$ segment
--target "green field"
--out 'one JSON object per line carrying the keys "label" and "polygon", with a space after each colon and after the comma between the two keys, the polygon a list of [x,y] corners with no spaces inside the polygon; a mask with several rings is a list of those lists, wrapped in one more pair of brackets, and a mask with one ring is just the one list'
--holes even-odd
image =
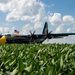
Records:
{"label": "green field", "polygon": [[75,45],[71,44],[27,44],[29,45],[25,44],[2,44],[4,45],[0,45],[0,75],[75,75]]}

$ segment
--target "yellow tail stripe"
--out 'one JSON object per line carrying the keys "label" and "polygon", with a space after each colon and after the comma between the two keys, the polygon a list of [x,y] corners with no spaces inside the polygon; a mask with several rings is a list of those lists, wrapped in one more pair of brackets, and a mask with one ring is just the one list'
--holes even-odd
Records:
{"label": "yellow tail stripe", "polygon": [[0,44],[5,44],[6,42],[6,37],[4,36],[3,35],[0,39]]}

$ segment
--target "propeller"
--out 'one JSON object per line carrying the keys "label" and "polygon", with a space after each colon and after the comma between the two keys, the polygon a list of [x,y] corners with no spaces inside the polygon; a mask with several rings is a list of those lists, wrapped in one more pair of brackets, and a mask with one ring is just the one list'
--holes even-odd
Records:
{"label": "propeller", "polygon": [[52,30],[48,33],[52,33],[53,31]]}
{"label": "propeller", "polygon": [[30,30],[30,34],[33,35],[34,35],[35,31],[33,31],[33,34]]}
{"label": "propeller", "polygon": [[51,30],[47,35],[47,40],[48,42],[50,37],[48,36],[54,31]]}
{"label": "propeller", "polygon": [[35,36],[34,37],[35,31],[33,31],[33,34],[30,30],[31,37],[30,35],[30,42],[32,42],[32,40],[33,40]]}

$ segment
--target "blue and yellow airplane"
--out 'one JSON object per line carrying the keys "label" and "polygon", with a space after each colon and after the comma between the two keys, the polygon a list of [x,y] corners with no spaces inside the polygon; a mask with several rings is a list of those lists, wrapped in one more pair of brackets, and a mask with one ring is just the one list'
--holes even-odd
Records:
{"label": "blue and yellow airplane", "polygon": [[0,35],[0,44],[2,44],[9,43],[7,44],[14,43],[19,43],[17,44],[23,43],[27,44],[34,43],[41,43],[48,38],[49,39],[56,38],[60,38],[70,35],[75,35],[75,33],[54,33],[48,32],[48,23],[46,21],[45,23],[42,34],[35,34],[35,32],[31,33],[33,32],[29,32],[32,34],[28,35],[13,35],[13,36],[10,34],[4,35]]}

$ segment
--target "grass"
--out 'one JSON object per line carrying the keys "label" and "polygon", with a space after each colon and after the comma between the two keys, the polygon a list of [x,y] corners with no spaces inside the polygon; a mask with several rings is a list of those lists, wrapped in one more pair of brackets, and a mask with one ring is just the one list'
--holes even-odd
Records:
{"label": "grass", "polygon": [[0,46],[0,75],[75,75],[75,45],[71,44],[27,44],[29,45],[25,44],[3,44],[1,45]]}

